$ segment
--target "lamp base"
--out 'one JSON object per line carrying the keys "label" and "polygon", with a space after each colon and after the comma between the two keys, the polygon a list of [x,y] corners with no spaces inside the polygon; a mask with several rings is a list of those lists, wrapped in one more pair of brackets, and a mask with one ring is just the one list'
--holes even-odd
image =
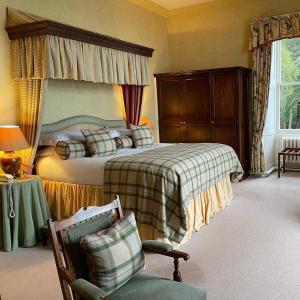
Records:
{"label": "lamp base", "polygon": [[15,152],[13,151],[5,151],[4,155],[1,157],[0,162],[1,169],[7,174],[10,174],[14,176],[15,178],[20,176],[19,175],[18,172],[19,172],[22,162],[21,157],[17,156]]}

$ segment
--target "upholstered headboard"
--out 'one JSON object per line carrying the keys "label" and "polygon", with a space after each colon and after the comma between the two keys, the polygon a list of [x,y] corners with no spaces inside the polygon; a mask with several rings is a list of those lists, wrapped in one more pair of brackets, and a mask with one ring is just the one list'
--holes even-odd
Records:
{"label": "upholstered headboard", "polygon": [[92,129],[97,127],[97,126],[101,127],[118,128],[126,128],[126,121],[122,120],[106,120],[101,118],[90,116],[82,115],[71,117],[56,122],[47,124],[43,124],[41,129],[41,133],[46,134],[51,133],[62,132],[70,130],[86,128]]}

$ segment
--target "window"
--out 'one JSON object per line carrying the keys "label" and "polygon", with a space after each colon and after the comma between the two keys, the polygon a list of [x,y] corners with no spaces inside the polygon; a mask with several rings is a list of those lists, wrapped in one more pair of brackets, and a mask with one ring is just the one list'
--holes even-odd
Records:
{"label": "window", "polygon": [[[273,43],[273,51],[272,64],[274,79],[276,83],[277,115],[277,126],[279,131],[287,131],[291,133],[300,131],[300,38],[295,38],[291,39],[286,39],[279,41]],[[272,74],[271,79],[272,81]]]}

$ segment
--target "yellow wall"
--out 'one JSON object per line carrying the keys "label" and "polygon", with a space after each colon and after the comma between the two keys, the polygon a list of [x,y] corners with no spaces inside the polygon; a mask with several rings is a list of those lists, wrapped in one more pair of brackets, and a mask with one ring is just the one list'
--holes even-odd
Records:
{"label": "yellow wall", "polygon": [[[280,14],[300,10],[300,0],[218,0],[183,10],[172,12],[172,16],[166,19],[131,3],[126,0],[53,0],[49,1],[39,0],[0,0],[0,124],[17,123],[18,119],[17,107],[18,99],[17,84],[10,79],[10,64],[9,41],[4,30],[7,6],[23,10],[58,21],[154,48],[155,52],[151,62],[151,73],[195,69],[232,66],[236,65],[249,66],[250,62],[248,48],[249,21],[256,16],[266,16]],[[75,114],[82,113],[94,115],[109,119],[123,117],[124,113],[120,90],[118,87],[77,82],[63,81],[50,81],[44,122],[48,123]],[[154,81],[152,77],[151,86],[146,88],[142,116],[150,119],[157,134],[157,107]]]}
{"label": "yellow wall", "polygon": [[249,24],[250,20],[258,16],[268,16],[287,13],[294,11],[300,11],[300,0],[218,0],[216,1],[207,3],[183,10],[172,12],[173,16],[168,19],[169,42],[171,62],[171,69],[174,71],[209,68],[235,66],[250,66],[250,59],[248,48]]}
{"label": "yellow wall", "polygon": [[98,84],[90,82],[86,82],[70,80],[49,80],[48,87],[47,97],[45,105],[45,112],[43,120],[43,124],[51,123],[64,118],[81,114],[81,115],[98,116],[109,120],[120,119],[125,119],[125,112],[124,108],[121,88],[116,85],[113,86],[105,84]]}
{"label": "yellow wall", "polygon": [[[0,124],[17,122],[17,90],[14,83],[9,77],[10,67],[9,41],[4,30],[7,6],[19,9],[60,22],[79,27],[150,47],[155,49],[154,55],[151,62],[151,73],[169,71],[169,57],[168,40],[166,20],[162,17],[137,6],[125,0],[53,0],[49,1],[41,0],[0,0],[0,106]],[[44,122],[51,122],[63,117],[62,103],[69,105],[76,104],[71,109],[75,113],[74,108],[78,109],[77,113],[85,112],[105,118],[118,118],[122,116],[122,106],[119,98],[120,94],[118,89],[111,86],[95,86],[88,84],[91,88],[90,95],[86,88],[80,89],[83,83],[58,82],[50,82]],[[142,115],[151,119],[157,131],[157,114],[156,93],[153,79],[151,75],[151,85],[145,89],[145,95]],[[66,116],[70,115],[70,111],[65,107]],[[80,103],[79,98],[80,94],[85,100]],[[87,100],[90,104],[90,109],[86,107]],[[98,104],[99,111],[95,112]],[[55,109],[57,103],[61,105]],[[97,92],[100,97],[97,99]]]}

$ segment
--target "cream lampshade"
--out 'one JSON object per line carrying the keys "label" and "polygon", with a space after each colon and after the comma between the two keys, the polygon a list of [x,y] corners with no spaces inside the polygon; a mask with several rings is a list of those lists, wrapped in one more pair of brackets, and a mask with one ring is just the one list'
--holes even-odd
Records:
{"label": "cream lampshade", "polygon": [[5,151],[5,153],[0,160],[0,165],[2,169],[6,174],[10,174],[16,177],[18,176],[18,172],[20,168],[22,163],[21,158],[16,155],[15,151],[25,149],[30,147],[22,132],[18,126],[12,125],[6,125],[4,126],[0,126],[0,151]]}

